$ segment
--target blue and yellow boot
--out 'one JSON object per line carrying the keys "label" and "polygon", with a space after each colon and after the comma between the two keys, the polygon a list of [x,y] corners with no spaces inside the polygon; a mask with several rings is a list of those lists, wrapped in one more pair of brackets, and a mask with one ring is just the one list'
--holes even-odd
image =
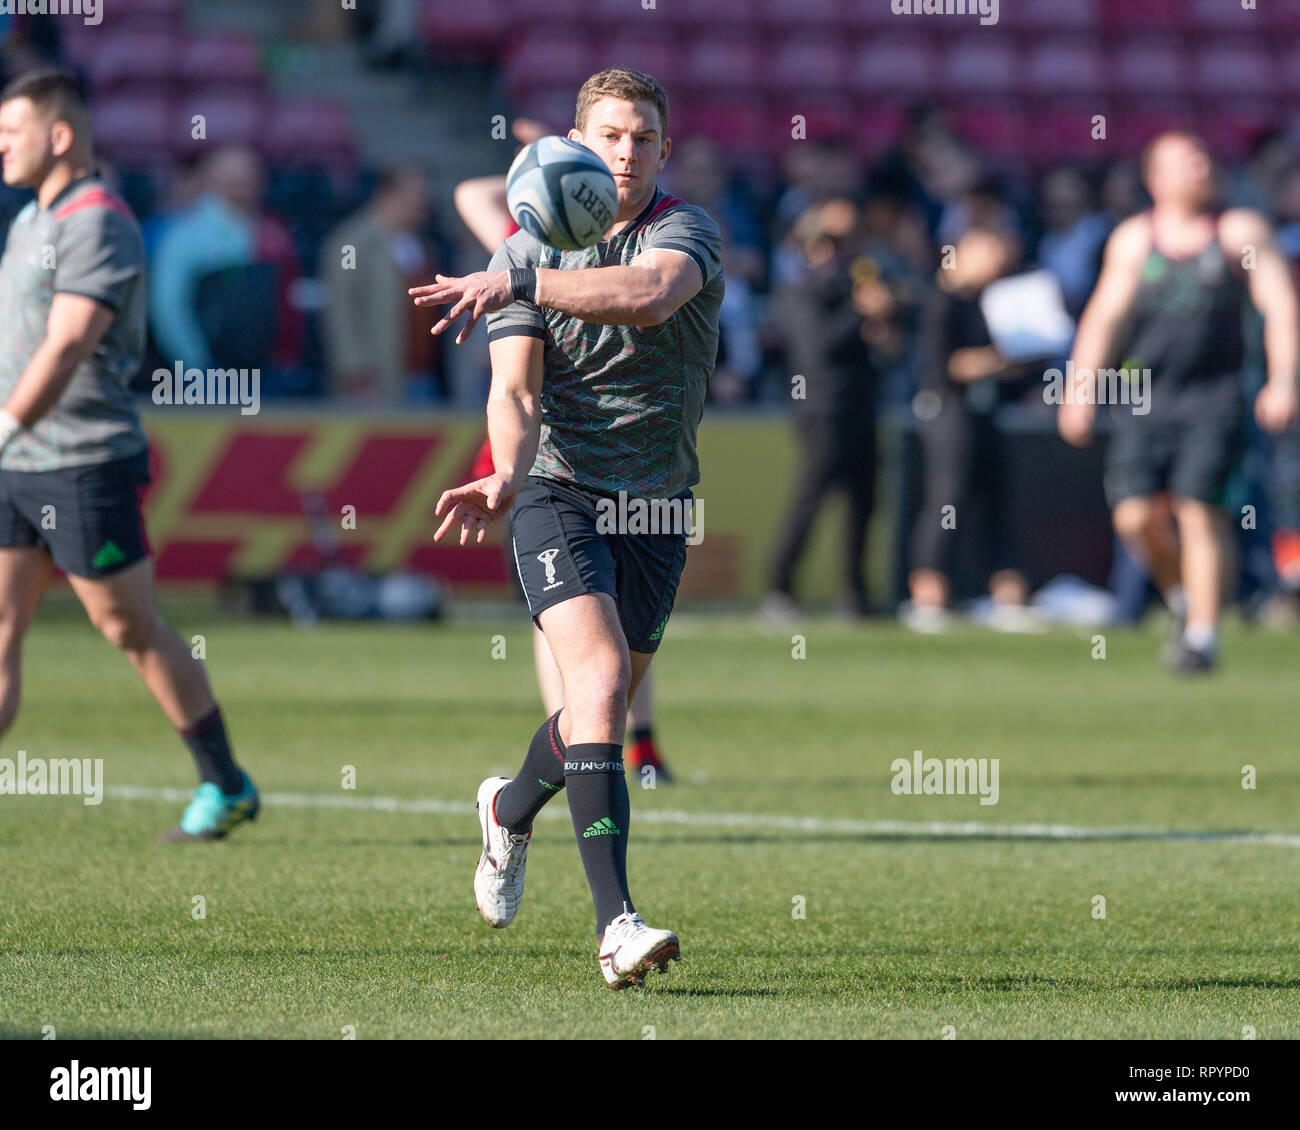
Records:
{"label": "blue and yellow boot", "polygon": [[215,782],[204,782],[196,790],[193,798],[185,810],[178,825],[160,835],[156,842],[167,843],[208,841],[223,839],[236,825],[255,819],[260,808],[260,795],[248,775],[241,771],[242,790],[235,794],[224,794]]}

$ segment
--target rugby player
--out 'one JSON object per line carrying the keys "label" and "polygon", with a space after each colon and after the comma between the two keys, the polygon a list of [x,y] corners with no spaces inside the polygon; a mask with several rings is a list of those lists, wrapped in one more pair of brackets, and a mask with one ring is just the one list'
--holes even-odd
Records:
{"label": "rugby player", "polygon": [[1164,664],[1175,673],[1209,672],[1216,664],[1225,544],[1221,498],[1239,451],[1245,408],[1243,381],[1245,304],[1248,297],[1263,317],[1267,379],[1253,406],[1260,426],[1278,434],[1297,418],[1298,304],[1290,272],[1264,217],[1247,209],[1216,209],[1212,160],[1201,139],[1173,130],[1157,137],[1146,149],[1142,170],[1154,207],[1121,223],[1107,243],[1101,277],[1080,321],[1073,352],[1075,386],[1058,411],[1061,437],[1078,447],[1089,443],[1094,427],[1097,370],[1119,359],[1128,373],[1149,371],[1148,413],[1114,405],[1114,430],[1107,454],[1105,488],[1115,530],[1134,556],[1144,563],[1181,628],[1164,649]]}
{"label": "rugby player", "polygon": [[559,252],[520,230],[497,248],[487,271],[411,290],[419,304],[451,304],[433,332],[444,332],[465,313],[457,343],[466,341],[480,317],[487,321],[493,378],[488,407],[488,428],[495,468],[492,474],[444,493],[438,502],[439,539],[459,524],[461,544],[484,538],[486,527],[512,507],[515,561],[534,621],[545,635],[563,677],[564,705],[537,729],[517,777],[486,779],[477,797],[484,847],[475,874],[476,902],[488,924],[507,927],[519,908],[533,818],[563,787],[596,912],[599,964],[609,986],[622,989],[681,956],[675,933],[647,926],[635,909],[625,873],[630,809],[621,753],[627,710],[662,638],[686,556],[685,532],[634,535],[601,531],[598,505],[613,498],[687,499],[699,477],[695,438],[717,353],[723,283],[719,226],[701,209],[659,190],[656,181],[670,154],[667,98],[658,82],[639,72],[615,68],[591,76],[578,93],[574,128],[567,135],[601,155],[616,179],[619,211],[604,240],[581,252]]}
{"label": "rugby player", "polygon": [[259,792],[236,763],[203,667],[158,612],[154,599],[153,566],[141,516],[140,491],[149,481],[147,440],[127,386],[140,366],[145,343],[145,257],[138,224],[127,206],[95,172],[87,104],[75,76],[47,68],[20,76],[0,93],[0,155],[5,183],[37,194],[11,223],[0,264],[0,733],[10,726],[19,710],[22,642],[55,566],[63,571],[94,626],[130,661],[195,758],[201,782],[176,827],[158,837],[161,842],[217,840],[258,813]]}

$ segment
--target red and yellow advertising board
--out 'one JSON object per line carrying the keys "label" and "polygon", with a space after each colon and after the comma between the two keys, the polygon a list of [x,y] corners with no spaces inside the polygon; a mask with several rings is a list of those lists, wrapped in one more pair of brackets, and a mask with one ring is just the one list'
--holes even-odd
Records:
{"label": "red and yellow advertising board", "polygon": [[[266,577],[283,569],[311,567],[319,562],[303,507],[304,493],[320,494],[335,521],[343,559],[375,573],[406,568],[449,580],[458,595],[500,596],[509,592],[499,524],[481,547],[434,543],[434,508],[441,491],[465,480],[484,435],[484,418],[435,414],[365,415],[355,413],[266,411],[246,418],[235,411],[185,411],[161,409],[145,413],[155,478],[146,500],[146,518],[160,581],[173,585],[208,585],[227,577]],[[763,593],[767,559],[796,475],[796,456],[787,425],[769,416],[706,420],[701,430],[703,541],[690,550],[682,597],[753,598]],[[812,597],[832,595],[832,542],[839,524],[827,515],[801,572],[802,591]],[[355,528],[344,522],[345,506],[354,508]]]}

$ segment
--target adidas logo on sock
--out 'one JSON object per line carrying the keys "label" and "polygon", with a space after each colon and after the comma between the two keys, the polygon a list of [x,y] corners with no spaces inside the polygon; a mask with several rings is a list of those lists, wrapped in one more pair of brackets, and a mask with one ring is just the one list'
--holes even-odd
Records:
{"label": "adidas logo on sock", "polygon": [[603,817],[588,827],[583,834],[583,839],[602,835],[621,835],[621,831],[609,817]]}

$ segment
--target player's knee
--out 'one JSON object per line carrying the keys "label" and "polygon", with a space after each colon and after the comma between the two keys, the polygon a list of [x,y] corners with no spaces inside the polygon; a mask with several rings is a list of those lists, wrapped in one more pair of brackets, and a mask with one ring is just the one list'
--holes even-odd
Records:
{"label": "player's knee", "polygon": [[1129,499],[1118,504],[1113,511],[1113,522],[1114,528],[1119,537],[1127,541],[1142,540],[1149,536],[1155,526],[1155,509],[1147,500]]}
{"label": "player's knee", "polygon": [[147,650],[153,642],[156,624],[152,617],[133,614],[122,610],[112,610],[100,616],[95,625],[107,641],[117,649],[127,652],[138,652]]}
{"label": "player's knee", "polygon": [[577,677],[571,680],[566,675],[566,691],[573,684],[569,697],[578,700],[590,709],[602,710],[612,705],[626,710],[628,692],[631,678],[630,661],[625,657],[608,655],[596,658],[577,673]]}

